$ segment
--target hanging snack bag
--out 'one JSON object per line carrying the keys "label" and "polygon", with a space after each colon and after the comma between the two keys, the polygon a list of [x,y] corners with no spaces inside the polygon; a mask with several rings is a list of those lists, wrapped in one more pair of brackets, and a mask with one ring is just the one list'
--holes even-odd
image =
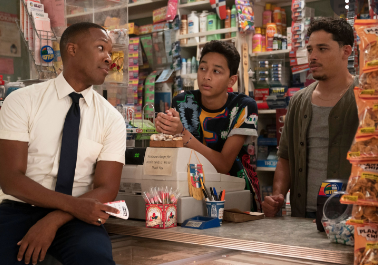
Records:
{"label": "hanging snack bag", "polygon": [[360,225],[355,225],[354,238],[355,238],[354,255],[354,265],[378,264],[378,226],[375,224],[362,224]]}
{"label": "hanging snack bag", "polygon": [[378,34],[378,21],[371,19],[365,19],[361,20],[355,20],[354,26],[355,30],[361,41],[359,46],[360,48],[360,54],[363,64],[363,70],[378,66],[378,46],[377,42]]}
{"label": "hanging snack bag", "polygon": [[355,139],[351,147],[349,152],[347,154],[347,159],[352,163],[367,163],[366,161],[376,160],[377,159],[378,161],[378,136],[365,136],[367,137],[363,137],[355,138]]}
{"label": "hanging snack bag", "polygon": [[359,85],[361,89],[359,95],[362,98],[370,98],[374,97],[378,98],[378,67],[374,67],[374,68],[365,69],[363,70],[359,80]]}
{"label": "hanging snack bag", "polygon": [[354,90],[358,111],[359,121],[359,126],[356,134],[356,138],[369,136],[373,136],[378,135],[378,95],[374,96],[376,97],[365,98],[364,90],[360,88],[356,87]]}
{"label": "hanging snack bag", "polygon": [[347,194],[341,197],[340,202],[344,204],[356,204],[370,206],[378,206],[378,161],[370,161],[363,164],[352,164],[352,168],[351,173],[346,190]]}
{"label": "hanging snack bag", "polygon": [[347,224],[356,224],[373,223],[377,223],[378,225],[378,207],[374,206],[353,205],[352,214],[352,218],[347,221]]}

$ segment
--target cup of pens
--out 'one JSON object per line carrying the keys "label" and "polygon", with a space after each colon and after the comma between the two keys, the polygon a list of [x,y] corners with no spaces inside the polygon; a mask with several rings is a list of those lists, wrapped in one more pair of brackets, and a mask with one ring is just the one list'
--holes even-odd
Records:
{"label": "cup of pens", "polygon": [[224,205],[225,201],[206,201],[207,213],[209,217],[216,217],[219,219],[220,223],[221,226],[222,224],[224,208]]}

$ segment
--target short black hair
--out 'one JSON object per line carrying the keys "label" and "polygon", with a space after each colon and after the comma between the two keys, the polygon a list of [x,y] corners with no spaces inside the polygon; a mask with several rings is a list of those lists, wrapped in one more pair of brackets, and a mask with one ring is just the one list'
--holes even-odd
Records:
{"label": "short black hair", "polygon": [[60,42],[60,46],[62,61],[63,61],[66,55],[66,48],[67,44],[73,41],[78,36],[76,35],[88,33],[90,28],[97,28],[106,31],[103,27],[94,23],[86,22],[79,22],[81,23],[77,23],[73,24],[66,28],[61,37]]}
{"label": "short black hair", "polygon": [[230,76],[238,74],[237,73],[240,61],[240,55],[239,53],[233,44],[223,41],[213,40],[207,43],[206,43],[201,53],[200,62],[201,62],[203,57],[208,53],[213,52],[218,53],[224,55],[227,61],[229,69],[230,69]]}
{"label": "short black hair", "polygon": [[328,33],[331,33],[334,41],[338,42],[340,47],[345,45],[349,45],[353,48],[354,40],[354,32],[352,27],[345,19],[337,18],[338,19],[330,18],[324,18],[312,21],[309,27],[307,32],[307,36],[310,37],[312,33],[321,30],[323,30]]}

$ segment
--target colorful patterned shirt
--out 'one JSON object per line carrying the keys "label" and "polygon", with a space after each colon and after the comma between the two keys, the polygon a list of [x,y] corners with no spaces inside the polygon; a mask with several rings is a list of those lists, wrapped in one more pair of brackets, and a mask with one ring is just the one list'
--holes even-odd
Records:
{"label": "colorful patterned shirt", "polygon": [[[206,109],[201,103],[201,94],[199,90],[195,90],[182,93],[173,98],[172,107],[179,112],[181,121],[184,127],[191,132],[193,136],[205,145],[216,151],[221,152],[226,141],[230,137],[234,135],[246,135],[247,137],[243,146],[235,160],[229,173],[230,175],[246,179],[246,189],[249,189],[255,195],[256,193],[244,167],[243,168],[242,159],[243,155],[248,155],[246,146],[254,141],[257,136],[257,122],[258,118],[257,113],[258,112],[255,100],[243,94],[233,93],[228,93],[228,98],[226,103],[222,108],[215,110]],[[260,206],[254,202],[254,210],[260,209]]]}

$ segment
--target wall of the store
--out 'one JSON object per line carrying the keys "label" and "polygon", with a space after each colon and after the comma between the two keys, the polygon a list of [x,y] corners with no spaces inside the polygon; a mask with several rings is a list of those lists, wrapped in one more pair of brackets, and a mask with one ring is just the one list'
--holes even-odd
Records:
{"label": "wall of the store", "polygon": [[[13,58],[14,60],[14,74],[10,75],[11,81],[16,81],[19,76],[22,80],[30,78],[30,74],[29,59],[28,51],[25,45],[23,40],[21,39],[21,57],[6,57],[9,58]],[[16,14],[19,18],[19,8],[20,10],[19,3],[21,1],[11,0],[0,0],[0,11],[3,12],[7,13]],[[4,76],[4,80],[7,80],[8,75],[2,75]],[[20,38],[23,38],[21,36],[20,34]],[[0,75],[2,74],[1,72]]]}

